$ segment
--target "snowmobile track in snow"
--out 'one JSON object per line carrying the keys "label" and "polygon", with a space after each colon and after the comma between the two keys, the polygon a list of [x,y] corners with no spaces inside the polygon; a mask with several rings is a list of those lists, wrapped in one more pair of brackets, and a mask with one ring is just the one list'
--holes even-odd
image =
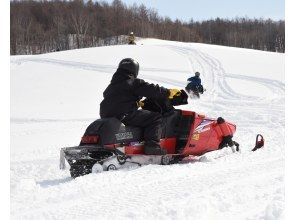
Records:
{"label": "snowmobile track in snow", "polygon": [[[109,73],[113,74],[116,70],[117,69],[117,65],[110,65],[96,64],[81,62],[71,61],[67,61],[58,59],[46,58],[19,58],[21,59],[16,59],[11,61],[11,63],[18,65],[22,65],[24,63],[28,62],[43,63],[47,64],[58,65],[73,68],[99,72],[105,73]],[[186,72],[182,70],[167,69],[161,68],[140,67],[140,71],[151,71],[157,72],[155,71],[166,72],[177,72],[175,73],[182,72]]]}

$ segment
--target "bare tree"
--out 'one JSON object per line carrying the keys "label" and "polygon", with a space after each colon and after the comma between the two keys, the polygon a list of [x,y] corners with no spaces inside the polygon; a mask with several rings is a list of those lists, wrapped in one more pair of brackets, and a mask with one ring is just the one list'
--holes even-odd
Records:
{"label": "bare tree", "polygon": [[250,19],[246,18],[225,19],[217,18],[199,22],[192,19],[188,22],[184,22],[178,19],[173,20],[168,17],[160,17],[155,9],[150,9],[142,5],[133,4],[132,6],[127,6],[120,0],[115,0],[110,4],[104,1],[80,0],[52,0],[48,1],[44,0],[40,1],[36,0],[12,0],[10,3],[10,49],[10,54],[31,54],[48,52],[54,50],[61,50],[122,43],[124,38],[119,36],[128,34],[132,31],[139,37],[151,37],[163,39],[190,42],[197,42],[239,47],[280,52],[285,52],[285,21],[274,21],[270,19]]}

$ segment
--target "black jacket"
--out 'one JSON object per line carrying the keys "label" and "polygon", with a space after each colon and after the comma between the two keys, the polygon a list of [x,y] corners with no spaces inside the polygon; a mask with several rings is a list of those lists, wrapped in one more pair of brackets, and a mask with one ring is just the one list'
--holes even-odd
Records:
{"label": "black jacket", "polygon": [[101,118],[112,117],[122,118],[126,114],[138,109],[137,102],[143,97],[154,99],[167,99],[169,95],[169,90],[165,88],[158,85],[150,84],[141,79],[136,78],[126,70],[118,69],[113,76],[110,84],[103,93],[104,99],[100,104],[100,114]]}

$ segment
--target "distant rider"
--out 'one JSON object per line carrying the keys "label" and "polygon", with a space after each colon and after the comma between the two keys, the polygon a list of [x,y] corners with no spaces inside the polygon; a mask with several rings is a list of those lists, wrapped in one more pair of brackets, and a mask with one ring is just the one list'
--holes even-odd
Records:
{"label": "distant rider", "polygon": [[204,90],[202,85],[201,83],[200,74],[199,72],[195,72],[195,76],[188,78],[187,81],[189,82],[187,86],[186,85],[186,89],[188,92],[193,91],[194,93],[198,93],[199,95],[199,93],[203,94]]}
{"label": "distant rider", "polygon": [[138,127],[143,128],[144,132],[144,153],[151,155],[153,154],[160,155],[167,153],[161,149],[159,142],[161,137],[161,132],[162,116],[160,113],[146,110],[137,110],[144,105],[140,100],[144,97],[156,100],[171,100],[175,97],[180,95],[182,93],[177,89],[167,89],[158,85],[150,84],[141,79],[137,78],[139,70],[139,63],[131,58],[124,58],[119,64],[118,68],[114,74],[110,83],[103,94],[104,99],[100,104],[100,114],[101,118],[111,117],[115,117],[125,124]]}
{"label": "distant rider", "polygon": [[133,32],[130,32],[128,39],[128,44],[133,45],[137,44],[135,42],[135,37]]}

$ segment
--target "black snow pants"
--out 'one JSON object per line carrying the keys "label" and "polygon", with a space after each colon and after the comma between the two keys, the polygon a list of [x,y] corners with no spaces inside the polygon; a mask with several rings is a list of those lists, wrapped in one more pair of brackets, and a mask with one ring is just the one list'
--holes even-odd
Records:
{"label": "black snow pants", "polygon": [[159,143],[161,137],[162,131],[162,115],[159,113],[146,110],[137,110],[125,115],[125,116],[121,121],[126,125],[134,126],[142,128],[144,131],[144,136],[145,146],[151,147],[155,147],[160,146]]}

